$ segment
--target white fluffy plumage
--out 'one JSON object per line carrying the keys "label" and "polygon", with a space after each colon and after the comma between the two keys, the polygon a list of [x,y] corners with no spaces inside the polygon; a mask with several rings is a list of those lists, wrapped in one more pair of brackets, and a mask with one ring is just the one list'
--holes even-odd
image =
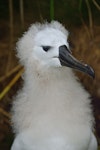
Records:
{"label": "white fluffy plumage", "polygon": [[18,93],[13,103],[12,114],[12,118],[13,128],[16,136],[13,144],[11,150],[97,150],[97,144],[95,136],[93,134],[93,127],[94,121],[90,103],[90,95],[86,92],[77,79],[74,74],[71,68],[61,65],[59,58],[59,47],[63,46],[69,48],[67,40],[68,36],[68,32],[60,23],[56,21],[52,21],[51,23],[46,23],[42,24],[38,23],[32,25],[19,41],[17,44],[17,52],[20,59],[20,63],[25,66],[25,71],[23,77],[24,82],[23,87]]}

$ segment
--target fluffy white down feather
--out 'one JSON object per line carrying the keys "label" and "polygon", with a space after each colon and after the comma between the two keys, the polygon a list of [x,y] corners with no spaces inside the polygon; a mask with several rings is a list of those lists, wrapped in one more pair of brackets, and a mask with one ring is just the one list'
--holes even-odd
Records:
{"label": "fluffy white down feather", "polygon": [[[58,50],[59,46],[64,45],[68,46],[67,37],[68,39],[68,32],[60,23],[56,21],[52,21],[51,23],[47,23],[41,24],[37,23],[32,25],[19,41],[17,44],[17,52],[20,59],[20,63],[25,66],[25,71],[23,77],[24,82],[23,87],[18,93],[13,103],[12,114],[12,118],[13,128],[16,136],[13,144],[11,150],[97,150],[97,144],[95,136],[93,134],[93,125],[94,121],[90,103],[90,96],[83,88],[75,76],[71,68],[61,66],[60,62],[58,58],[59,52]],[[48,45],[52,48],[47,53],[43,49],[42,45]]]}

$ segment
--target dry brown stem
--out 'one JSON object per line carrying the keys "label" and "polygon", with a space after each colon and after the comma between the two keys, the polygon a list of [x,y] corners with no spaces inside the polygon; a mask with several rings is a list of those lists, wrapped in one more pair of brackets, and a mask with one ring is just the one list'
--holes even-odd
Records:
{"label": "dry brown stem", "polygon": [[12,87],[18,80],[21,76],[24,70],[25,69],[21,69],[17,74],[11,81],[4,89],[0,94],[0,100],[5,96]]}
{"label": "dry brown stem", "polygon": [[94,0],[92,0],[94,4],[97,8],[100,12],[100,7],[98,3]]}
{"label": "dry brown stem", "polygon": [[86,1],[86,3],[88,10],[89,20],[90,32],[93,39],[94,34],[93,31],[93,23],[92,14],[89,2],[88,0],[84,0]]}
{"label": "dry brown stem", "polygon": [[0,82],[3,82],[5,80],[7,80],[5,79],[9,77],[16,72],[21,69],[21,65],[18,65],[15,67],[5,75],[1,77],[0,78]]}
{"label": "dry brown stem", "polygon": [[9,113],[2,108],[0,108],[0,113],[4,115],[6,117],[10,119],[11,117],[10,113]]}

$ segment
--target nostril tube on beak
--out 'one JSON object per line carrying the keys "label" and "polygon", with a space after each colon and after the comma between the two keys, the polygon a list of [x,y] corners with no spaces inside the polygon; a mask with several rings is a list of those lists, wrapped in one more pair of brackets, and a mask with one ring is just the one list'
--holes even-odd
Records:
{"label": "nostril tube on beak", "polygon": [[61,50],[66,50],[70,53],[72,53],[70,49],[66,47],[68,46],[65,45],[61,45],[59,48],[59,52],[61,48]]}

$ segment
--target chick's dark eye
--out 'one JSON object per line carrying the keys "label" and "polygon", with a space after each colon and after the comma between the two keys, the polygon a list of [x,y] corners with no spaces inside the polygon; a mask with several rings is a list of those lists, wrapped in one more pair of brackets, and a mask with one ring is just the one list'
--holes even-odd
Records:
{"label": "chick's dark eye", "polygon": [[46,52],[48,52],[51,48],[51,46],[42,46],[43,50]]}

